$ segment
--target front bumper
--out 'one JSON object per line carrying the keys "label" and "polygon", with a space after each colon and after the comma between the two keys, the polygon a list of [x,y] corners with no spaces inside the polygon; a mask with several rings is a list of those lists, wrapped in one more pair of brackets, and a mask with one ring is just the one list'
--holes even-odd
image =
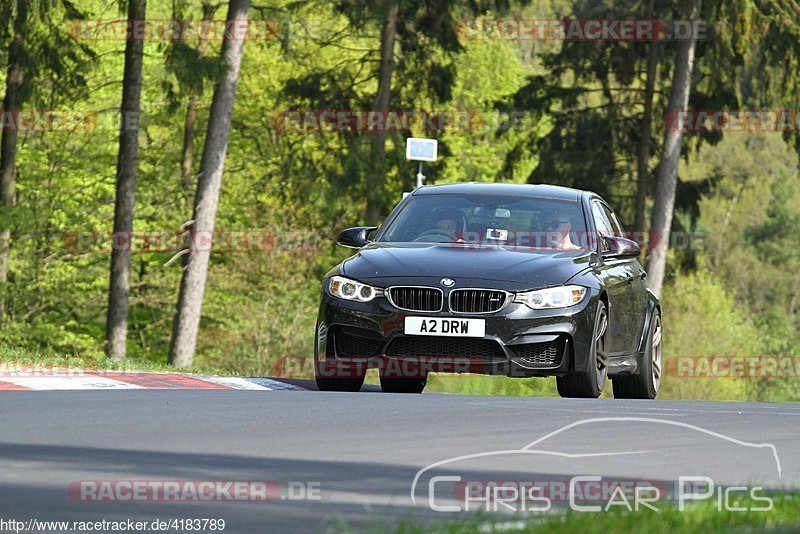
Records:
{"label": "front bumper", "polygon": [[[573,371],[586,369],[598,295],[590,288],[584,300],[574,307],[549,310],[533,310],[523,304],[508,302],[500,311],[483,314],[459,314],[448,310],[446,304],[442,312],[409,312],[394,307],[384,295],[369,302],[348,301],[333,297],[324,291],[320,306],[316,333],[315,356],[320,363],[357,362],[370,368],[391,367],[393,361],[413,359],[426,362],[427,370],[439,372],[461,372],[513,376],[563,376]],[[405,316],[485,319],[485,335],[481,338],[405,335],[404,330]],[[414,285],[434,285],[415,281]]]}

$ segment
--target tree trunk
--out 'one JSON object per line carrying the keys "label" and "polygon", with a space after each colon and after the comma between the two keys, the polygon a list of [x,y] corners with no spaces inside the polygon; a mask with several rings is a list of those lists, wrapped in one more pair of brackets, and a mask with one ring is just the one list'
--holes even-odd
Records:
{"label": "tree trunk", "polygon": [[[194,142],[196,137],[196,120],[198,108],[198,89],[193,85],[189,90],[189,96],[186,111],[184,126],[184,134],[181,165],[181,183],[188,207],[192,209],[192,196],[191,191],[193,183]],[[203,0],[202,7],[203,12],[202,25],[203,31],[213,18],[217,6],[211,5],[208,0]],[[200,41],[198,45],[198,53],[202,55],[208,44],[208,33],[204,30],[200,35]]]}
{"label": "tree trunk", "polygon": [[[399,6],[397,0],[390,0],[388,7],[387,17],[382,30],[381,39],[381,55],[379,77],[379,85],[374,106],[374,111],[382,113],[385,123],[386,113],[389,108],[391,92],[391,83],[394,67],[394,50],[397,28]],[[365,218],[367,224],[377,223],[383,214],[383,208],[385,165],[385,149],[386,135],[385,128],[371,133],[371,166],[368,172],[367,181],[367,202]]]}
{"label": "tree trunk", "polygon": [[22,59],[24,52],[28,6],[28,0],[17,0],[17,13],[14,24],[14,36],[9,48],[5,98],[3,104],[3,116],[13,121],[13,127],[3,128],[0,143],[0,283],[0,325],[4,319],[7,288],[9,256],[10,255],[11,215],[15,198],[15,163],[17,148],[18,129],[15,114],[19,112],[22,104],[22,93],[24,78]]}
{"label": "tree trunk", "polygon": [[[651,155],[652,117],[655,83],[658,76],[658,59],[659,43],[655,40],[650,43],[647,63],[644,107],[644,111],[640,128],[640,141],[637,156],[637,187],[634,224],[633,229],[635,238],[645,231],[645,216],[646,202],[649,178],[649,162]],[[655,0],[650,1],[646,18],[652,20],[655,12]]]}
{"label": "tree trunk", "polygon": [[[131,39],[126,42],[121,112],[121,120],[117,169],[114,227],[115,245],[112,250],[106,334],[106,353],[109,358],[116,360],[124,359],[126,355],[127,321],[128,317],[131,261],[130,242],[133,225],[138,154],[138,137],[140,109],[140,97],[142,82],[143,39]],[[144,20],[146,13],[146,0],[128,0],[128,20]]]}
{"label": "tree trunk", "polygon": [[[666,270],[666,258],[674,207],[677,181],[677,177],[682,141],[682,128],[678,120],[667,125],[662,158],[656,177],[656,193],[651,226],[650,251],[647,266],[650,287],[656,294],[660,294]],[[694,34],[688,39],[681,41],[678,47],[667,115],[676,117],[687,108],[689,98],[696,40]],[[691,0],[685,20],[693,22],[698,20],[702,0]]]}
{"label": "tree trunk", "polygon": [[[229,38],[231,32],[227,32],[222,47],[224,71],[214,93],[195,198],[191,245],[187,263],[182,278],[169,355],[169,363],[177,367],[189,367],[192,363],[196,345],[210,254],[210,239],[213,235],[220,188],[230,130],[235,93],[238,80],[243,48],[243,34]],[[226,28],[241,28],[246,26],[250,0],[230,0],[226,23]]]}
{"label": "tree trunk", "polygon": [[190,208],[192,204],[192,199],[191,190],[193,174],[192,170],[193,164],[194,146],[194,142],[196,135],[196,131],[195,127],[198,107],[197,98],[192,89],[187,104],[184,125],[184,133],[181,166],[181,182],[183,194],[186,198],[186,203]]}

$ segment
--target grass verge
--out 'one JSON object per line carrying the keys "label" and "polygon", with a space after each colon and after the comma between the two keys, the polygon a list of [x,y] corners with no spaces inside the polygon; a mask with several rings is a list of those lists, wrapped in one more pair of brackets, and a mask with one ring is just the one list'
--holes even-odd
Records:
{"label": "grass verge", "polygon": [[37,353],[20,349],[0,346],[0,373],[29,372],[59,372],[78,373],[88,371],[105,371],[130,372],[134,371],[176,373],[194,373],[210,375],[230,375],[223,370],[207,367],[193,367],[185,369],[178,369],[167,364],[144,359],[134,359],[130,358],[120,361],[112,360],[103,356],[87,355],[58,355]]}
{"label": "grass verge", "polygon": [[[396,534],[439,533],[456,534],[477,532],[496,533],[500,532],[558,534],[569,532],[591,533],[644,532],[651,534],[673,534],[677,532],[727,533],[772,532],[800,532],[800,493],[782,493],[772,496],[773,508],[769,511],[743,511],[719,510],[715,499],[692,504],[682,512],[674,505],[662,507],[657,512],[647,509],[637,512],[629,512],[624,509],[613,509],[606,512],[591,513],[570,511],[560,514],[539,514],[533,517],[502,520],[495,517],[478,516],[465,520],[459,520],[423,523],[403,521],[393,529],[384,525],[382,531],[377,525],[373,532],[390,531]],[[734,505],[746,509],[762,507],[764,503],[748,499],[739,499]]]}

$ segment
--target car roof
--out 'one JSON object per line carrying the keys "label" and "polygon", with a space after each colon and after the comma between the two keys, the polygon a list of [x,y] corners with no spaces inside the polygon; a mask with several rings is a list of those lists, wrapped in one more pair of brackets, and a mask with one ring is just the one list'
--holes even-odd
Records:
{"label": "car roof", "polygon": [[411,194],[415,195],[462,194],[503,195],[561,199],[575,201],[580,201],[581,197],[590,193],[586,191],[565,187],[546,184],[525,184],[503,183],[469,182],[458,183],[424,186],[417,189]]}

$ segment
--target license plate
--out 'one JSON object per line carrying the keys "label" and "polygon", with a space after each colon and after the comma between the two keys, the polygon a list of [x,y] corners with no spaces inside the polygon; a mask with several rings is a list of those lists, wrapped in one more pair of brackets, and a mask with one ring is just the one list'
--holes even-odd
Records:
{"label": "license plate", "polygon": [[461,337],[483,337],[485,333],[485,319],[447,318],[415,317],[409,316],[405,318],[404,329],[404,333],[408,335],[456,336]]}

